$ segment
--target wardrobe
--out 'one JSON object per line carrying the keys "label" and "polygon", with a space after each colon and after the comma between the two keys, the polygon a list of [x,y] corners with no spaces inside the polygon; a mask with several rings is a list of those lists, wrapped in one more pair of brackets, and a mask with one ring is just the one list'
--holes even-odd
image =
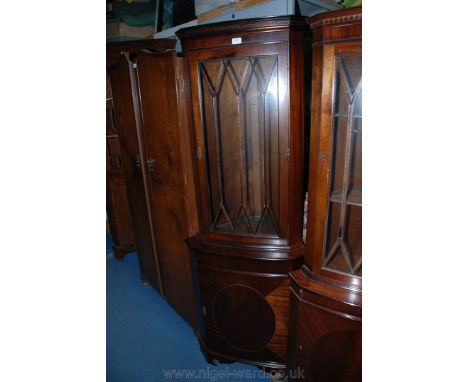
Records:
{"label": "wardrobe", "polygon": [[289,333],[288,366],[291,375],[299,376],[298,371],[302,371],[301,377],[292,380],[329,382],[350,381],[361,381],[362,254],[362,88],[361,7],[317,15],[308,21],[312,32],[312,96],[307,231],[304,264],[301,269],[291,272],[291,304]]}
{"label": "wardrobe", "polygon": [[120,139],[120,148],[128,198],[133,224],[135,241],[142,281],[150,283],[187,322],[196,328],[195,300],[194,296],[192,270],[188,248],[184,240],[198,231],[197,210],[194,204],[192,165],[189,146],[188,114],[186,107],[186,87],[182,78],[183,72],[182,60],[176,56],[174,40],[160,39],[107,44],[107,69],[112,92],[116,125]]}
{"label": "wardrobe", "polygon": [[195,259],[203,320],[202,331],[198,333],[201,346],[209,360],[245,362],[268,368],[286,368],[289,304],[289,272],[299,268],[303,260],[302,224],[304,199],[303,178],[304,144],[304,45],[308,27],[303,17],[286,16],[225,22],[178,30],[191,89],[191,102],[193,114],[193,154],[197,206],[199,211],[199,230],[189,238],[188,243]]}

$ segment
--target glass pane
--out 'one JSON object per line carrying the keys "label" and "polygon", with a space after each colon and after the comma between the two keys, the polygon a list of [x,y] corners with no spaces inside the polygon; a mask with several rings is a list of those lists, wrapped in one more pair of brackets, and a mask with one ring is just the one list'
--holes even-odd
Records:
{"label": "glass pane", "polygon": [[324,250],[324,267],[349,274],[361,276],[362,269],[361,259],[362,253],[362,93],[361,70],[361,56],[352,55],[336,57],[335,90],[333,104],[333,126],[332,155],[330,189],[326,236]]}
{"label": "glass pane", "polygon": [[209,181],[211,226],[211,230],[239,234],[277,236],[278,232],[278,110],[278,82],[277,55],[203,61],[199,63],[199,74],[202,87],[202,107]]}

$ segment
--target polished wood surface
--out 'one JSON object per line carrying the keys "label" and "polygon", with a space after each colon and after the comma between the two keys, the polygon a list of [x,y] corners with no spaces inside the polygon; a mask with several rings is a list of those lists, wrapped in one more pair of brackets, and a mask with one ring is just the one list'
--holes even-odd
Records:
{"label": "polished wood surface", "polygon": [[302,373],[303,378],[289,378],[292,380],[312,382],[329,382],[350,381],[357,382],[362,380],[362,362],[361,355],[362,337],[361,320],[362,314],[360,293],[330,284],[324,284],[322,280],[317,280],[305,267],[299,271],[293,272],[291,287],[291,306],[289,334],[288,365],[291,375]]}
{"label": "polished wood surface", "polygon": [[361,7],[316,15],[308,21],[312,31],[312,93],[307,231],[304,265],[298,270],[291,272],[291,310],[290,314],[288,368],[292,374],[299,368],[304,372],[305,381],[336,382],[361,380],[361,337],[362,281],[361,210],[362,206],[361,187],[361,120]]}
{"label": "polished wood surface", "polygon": [[178,30],[177,34],[182,42],[185,62],[191,87],[193,119],[192,153],[200,230],[188,240],[197,268],[204,326],[199,334],[202,347],[209,359],[249,362],[259,366],[283,368],[287,357],[287,337],[289,302],[289,272],[301,266],[304,247],[301,239],[303,202],[304,68],[304,41],[306,25],[302,17],[275,17],[221,23]]}
{"label": "polished wood surface", "polygon": [[118,259],[122,259],[126,254],[135,250],[133,230],[126,190],[125,181],[121,163],[121,157],[119,139],[115,125],[112,97],[109,80],[107,78],[106,85],[107,89],[106,93],[106,207],[107,215],[112,241],[112,245],[114,256]]}
{"label": "polished wood surface", "polygon": [[185,105],[180,82],[177,81],[177,70],[182,68],[178,65],[175,50],[160,52],[139,51],[136,58],[143,130],[149,181],[150,198],[153,206],[152,213],[158,258],[160,263],[165,296],[170,305],[193,325],[195,321],[194,294],[192,288],[192,273],[189,254],[185,241],[190,235],[187,214],[188,202],[187,195],[194,191],[188,189],[188,178],[192,171],[183,154],[181,134],[185,134],[186,126],[181,126],[180,115],[185,113]]}
{"label": "polished wood surface", "polygon": [[108,43],[108,60],[114,61],[110,65],[112,86],[119,90],[120,116],[117,126],[122,131],[122,150],[125,154],[127,165],[125,173],[131,185],[135,208],[133,212],[136,216],[135,230],[141,240],[136,240],[143,278],[149,281],[178,313],[194,327],[196,323],[191,261],[185,240],[198,230],[198,217],[194,202],[192,164],[189,147],[190,137],[188,125],[191,121],[186,105],[187,87],[182,79],[184,67],[174,51],[175,40],[161,39],[135,43]]}
{"label": "polished wood surface", "polygon": [[149,219],[145,189],[143,180],[142,163],[142,158],[138,141],[137,130],[134,113],[129,64],[125,56],[109,51],[108,56],[108,68],[112,90],[116,124],[120,140],[122,166],[126,182],[127,193],[134,230],[135,243],[138,256],[141,275],[146,280],[157,290],[160,290],[155,251]]}

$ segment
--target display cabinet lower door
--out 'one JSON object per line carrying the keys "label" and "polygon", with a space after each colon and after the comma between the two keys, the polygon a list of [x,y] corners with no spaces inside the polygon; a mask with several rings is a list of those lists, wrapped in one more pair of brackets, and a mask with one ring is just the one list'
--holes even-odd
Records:
{"label": "display cabinet lower door", "polygon": [[362,380],[361,359],[361,347],[362,335],[360,318],[339,313],[327,308],[326,298],[322,306],[302,300],[295,292],[291,292],[290,340],[288,359],[288,381],[319,382],[357,382]]}
{"label": "display cabinet lower door", "polygon": [[[204,319],[204,331],[199,338],[202,348],[210,362],[223,361],[235,361],[244,362],[271,369],[284,368],[287,357],[287,335],[289,308],[289,280],[287,275],[292,263],[287,261],[282,272],[278,273],[267,271],[271,261],[246,259],[223,259],[224,264],[219,264],[219,256],[206,254],[202,254],[203,260],[197,255],[197,265],[202,308]],[[280,262],[276,262],[275,267],[281,267]],[[212,266],[214,261],[218,262],[217,266]],[[256,271],[242,271],[250,268]]]}

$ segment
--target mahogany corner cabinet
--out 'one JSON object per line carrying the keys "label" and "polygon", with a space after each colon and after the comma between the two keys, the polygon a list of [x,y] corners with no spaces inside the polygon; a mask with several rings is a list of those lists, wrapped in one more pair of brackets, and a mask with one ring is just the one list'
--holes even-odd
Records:
{"label": "mahogany corner cabinet", "polygon": [[308,217],[306,247],[303,267],[291,273],[291,311],[288,354],[288,368],[292,371],[301,368],[303,372],[301,381],[322,382],[361,381],[362,251],[362,91],[361,7],[357,7],[318,15],[309,20],[312,33],[312,97],[308,199]]}
{"label": "mahogany corner cabinet", "polygon": [[289,283],[288,273],[299,268],[303,262],[304,248],[302,237],[304,195],[303,180],[305,91],[304,86],[305,60],[304,41],[309,29],[303,17],[286,16],[225,22],[182,29],[176,32],[182,43],[185,64],[191,87],[193,119],[192,142],[197,207],[199,212],[199,231],[187,240],[196,264],[201,302],[202,328],[198,334],[201,346],[209,360],[238,361],[269,368],[285,368],[287,356],[289,301]]}

